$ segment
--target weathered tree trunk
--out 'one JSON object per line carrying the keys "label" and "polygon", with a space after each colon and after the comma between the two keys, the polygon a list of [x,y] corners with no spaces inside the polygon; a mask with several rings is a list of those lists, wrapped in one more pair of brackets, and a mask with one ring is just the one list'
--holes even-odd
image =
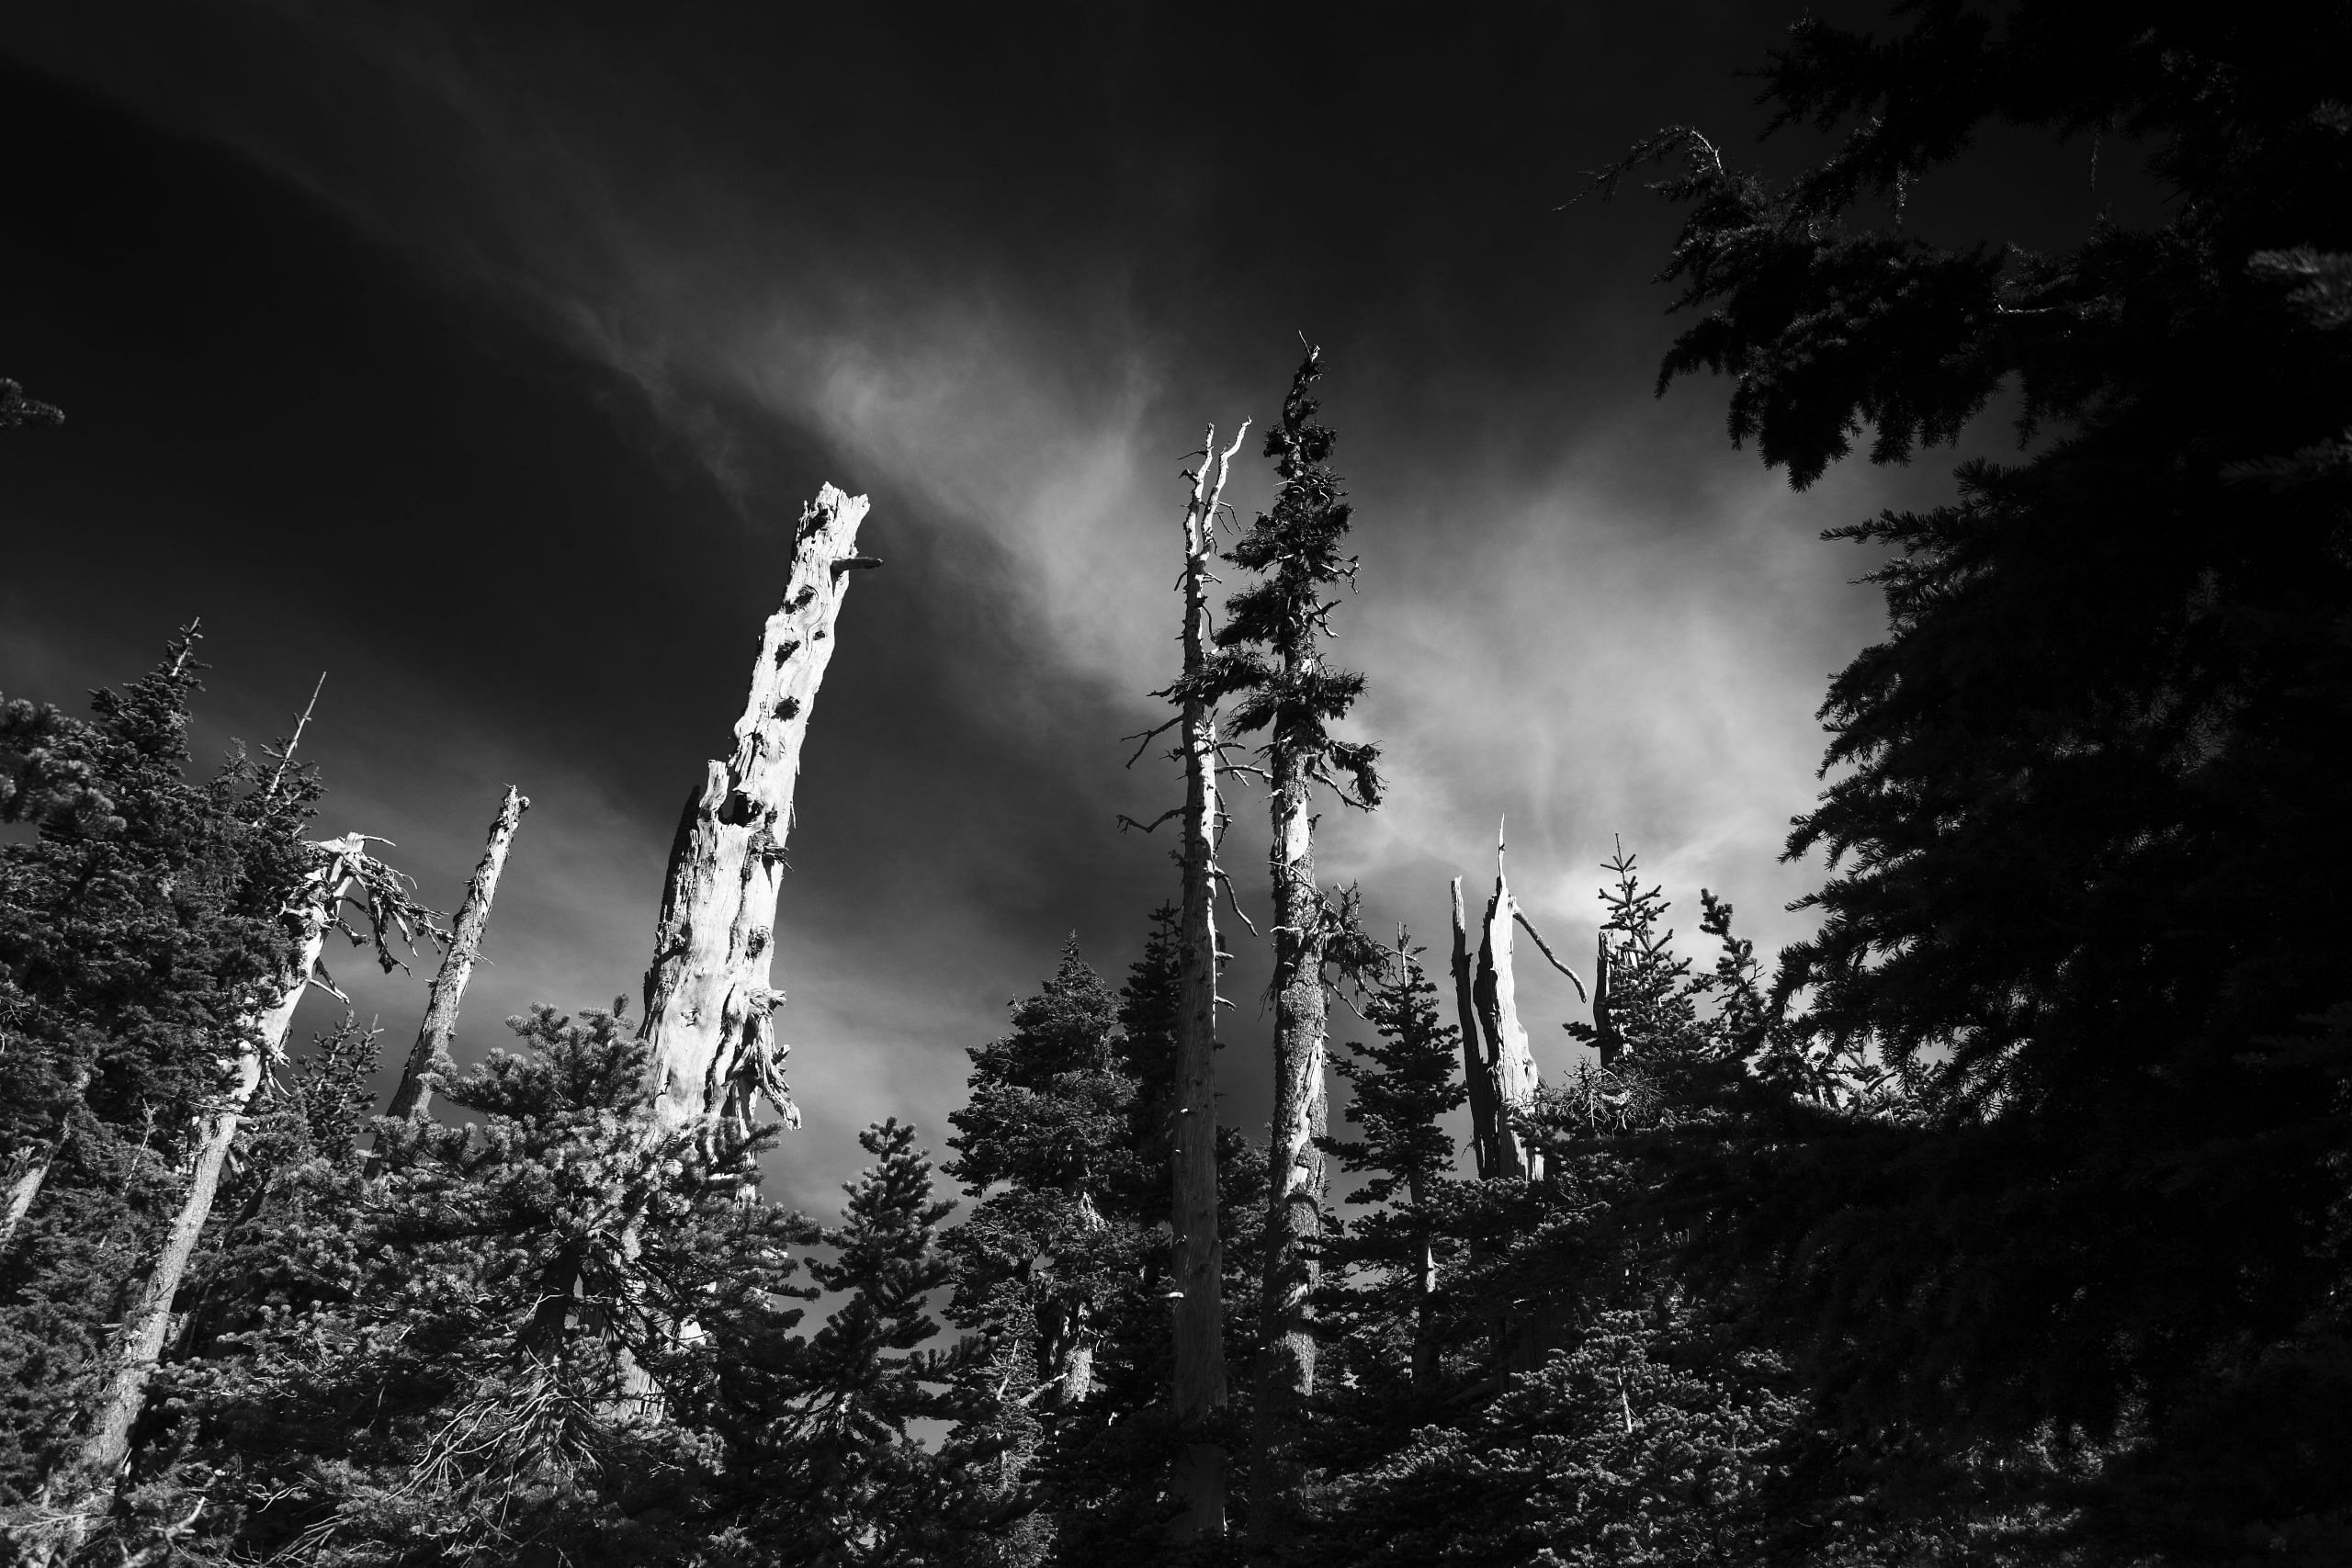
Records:
{"label": "weathered tree trunk", "polygon": [[1623,1043],[1616,1031],[1610,1000],[1610,978],[1611,958],[1606,930],[1596,934],[1596,975],[1591,1001],[1599,1065],[1602,1072],[1612,1069],[1619,1056]]}
{"label": "weathered tree trunk", "polygon": [[0,1220],[0,1256],[4,1256],[13,1244],[15,1234],[36,1201],[56,1156],[62,1150],[64,1134],[61,1134],[36,1154],[9,1184],[5,1218]]}
{"label": "weathered tree trunk", "polygon": [[686,805],[670,863],[651,965],[646,976],[642,1037],[650,1043],[655,1125],[663,1130],[707,1126],[724,1116],[748,1125],[755,1099],[764,1093],[793,1125],[798,1119],[784,1082],[772,1014],[784,998],[769,986],[773,930],[801,752],[810,712],[830,659],[849,570],[880,564],[855,552],[855,535],[869,508],[866,497],[848,497],[829,483],[802,513],[782,603],[765,625],[732,755],[707,762],[706,779]]}
{"label": "weathered tree trunk", "polygon": [[1484,1048],[1475,992],[1475,980],[1461,877],[1453,878],[1450,884],[1453,935],[1452,967],[1468,1101],[1472,1115],[1472,1150],[1477,1173],[1482,1181],[1498,1178],[1501,1168],[1500,1143],[1492,1078]]}
{"label": "weathered tree trunk", "polygon": [[1528,1145],[1516,1121],[1532,1100],[1540,1079],[1526,1031],[1517,1014],[1513,962],[1513,902],[1500,863],[1498,848],[1497,885],[1486,910],[1473,990],[1484,1044],[1485,1067],[1495,1109],[1497,1174],[1535,1180],[1543,1175],[1542,1155]]}
{"label": "weathered tree trunk", "polygon": [[[1283,1530],[1276,1513],[1288,1500],[1305,1403],[1313,1391],[1317,1359],[1311,1296],[1320,1275],[1315,1249],[1321,1238],[1327,1183],[1325,1156],[1316,1141],[1329,1132],[1326,1075],[1325,912],[1314,874],[1309,780],[1302,759],[1278,740],[1272,750],[1274,973],[1276,1099],[1271,1134],[1267,1228],[1251,1496],[1250,1539],[1253,1555],[1261,1555]],[[1286,663],[1310,665],[1312,654],[1295,654]]]}
{"label": "weathered tree trunk", "polygon": [[[1216,1067],[1219,952],[1214,910],[1219,815],[1217,737],[1213,716],[1195,690],[1208,656],[1207,584],[1218,512],[1230,462],[1250,427],[1246,419],[1210,475],[1216,427],[1210,426],[1185,517],[1183,667],[1186,679],[1180,733],[1186,776],[1181,841],[1180,1002],[1174,1045],[1174,1125],[1171,1132],[1172,1406],[1180,1423],[1198,1423],[1226,1407],[1228,1391],[1224,1348]],[[1185,1506],[1174,1527],[1180,1540],[1221,1535],[1225,1527],[1226,1453],[1218,1443],[1187,1443],[1172,1481]]]}
{"label": "weathered tree trunk", "polygon": [[453,928],[451,941],[431,989],[423,1025],[387,1113],[394,1118],[423,1118],[429,1111],[434,1076],[446,1069],[462,997],[478,957],[497,884],[514,834],[530,802],[510,785],[491,830],[486,851],[473,874]]}
{"label": "weathered tree trunk", "polygon": [[62,1515],[55,1532],[30,1551],[29,1561],[41,1568],[53,1562],[69,1562],[109,1508],[167,1332],[173,1303],[210,1212],[228,1156],[263,1077],[265,1063],[283,1058],[286,1034],[322,951],[325,933],[353,880],[345,856],[365,854],[365,840],[356,836],[318,846],[328,852],[306,881],[302,897],[287,913],[296,925],[294,958],[275,980],[273,1004],[258,1015],[225,1066],[227,1081],[220,1108],[201,1120],[180,1205],[118,1332],[112,1370],[88,1420],[85,1438],[63,1479]]}

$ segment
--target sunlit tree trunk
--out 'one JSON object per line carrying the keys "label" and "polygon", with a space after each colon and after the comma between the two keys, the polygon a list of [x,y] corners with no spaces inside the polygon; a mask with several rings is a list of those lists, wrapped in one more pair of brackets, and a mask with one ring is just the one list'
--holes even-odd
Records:
{"label": "sunlit tree trunk", "polygon": [[1514,902],[1498,862],[1497,881],[1484,917],[1473,992],[1479,1029],[1483,1039],[1484,1074],[1494,1110],[1495,1175],[1536,1179],[1543,1174],[1542,1155],[1528,1145],[1517,1120],[1532,1101],[1540,1078],[1526,1030],[1518,1016],[1513,964]]}
{"label": "sunlit tree trunk", "polygon": [[686,805],[672,855],[645,992],[642,1035],[650,1044],[655,1124],[663,1131],[706,1126],[726,1117],[748,1124],[757,1098],[764,1094],[794,1125],[798,1119],[785,1086],[771,1014],[784,998],[769,986],[774,924],[801,753],[811,710],[832,652],[834,629],[850,570],[880,564],[855,552],[855,538],[869,502],[826,484],[801,515],[781,605],[765,623],[732,753],[707,763],[705,780]]}
{"label": "sunlit tree trunk", "polygon": [[434,1075],[446,1069],[463,994],[477,959],[499,879],[514,837],[529,801],[510,785],[493,823],[484,855],[474,871],[452,930],[451,941],[432,987],[426,1014],[387,1114],[398,1118],[422,1118],[429,1111]]}
{"label": "sunlit tree trunk", "polygon": [[[1286,1475],[1306,1402],[1313,1392],[1317,1357],[1311,1297],[1320,1275],[1315,1248],[1321,1236],[1327,1186],[1326,1159],[1317,1141],[1328,1134],[1325,909],[1315,880],[1309,784],[1304,760],[1278,741],[1272,749],[1273,923],[1276,1100],[1272,1124],[1257,1421],[1258,1475],[1253,1478],[1252,1544],[1262,1547],[1276,1532],[1272,1512],[1287,1495]],[[1314,661],[1311,653],[1293,652],[1286,662],[1295,667]]]}
{"label": "sunlit tree trunk", "polygon": [[[1183,655],[1185,680],[1179,736],[1185,770],[1185,798],[1182,815],[1179,1003],[1174,1045],[1174,1124],[1171,1130],[1172,1404],[1180,1423],[1197,1423],[1226,1407],[1228,1392],[1223,1337],[1223,1257],[1219,1232],[1216,1074],[1219,948],[1214,910],[1219,815],[1217,737],[1213,714],[1196,690],[1208,655],[1207,585],[1218,513],[1229,464],[1250,426],[1245,421],[1210,474],[1216,431],[1210,426],[1185,517]],[[1176,1524],[1180,1540],[1222,1535],[1225,1526],[1226,1453],[1219,1444],[1197,1441],[1185,1445],[1173,1480],[1185,1506]]]}

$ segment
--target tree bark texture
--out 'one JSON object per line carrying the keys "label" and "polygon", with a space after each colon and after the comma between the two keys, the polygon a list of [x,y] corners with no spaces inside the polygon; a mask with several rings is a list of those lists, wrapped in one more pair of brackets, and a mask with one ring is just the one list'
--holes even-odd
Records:
{"label": "tree bark texture", "polygon": [[1623,1043],[1616,1031],[1611,1006],[1610,990],[1611,956],[1607,931],[1603,930],[1596,937],[1596,976],[1592,999],[1592,1010],[1599,1065],[1602,1071],[1611,1071],[1621,1053]]}
{"label": "tree bark texture", "polygon": [[1513,961],[1515,904],[1499,863],[1496,886],[1486,910],[1473,991],[1484,1046],[1485,1068],[1494,1106],[1498,1175],[1539,1179],[1543,1173],[1542,1155],[1528,1145],[1514,1120],[1532,1100],[1540,1079],[1529,1039],[1517,1013]]}
{"label": "tree bark texture", "polygon": [[[1185,770],[1185,798],[1182,816],[1179,993],[1173,1069],[1175,1100],[1171,1144],[1172,1405],[1180,1423],[1197,1423],[1227,1406],[1228,1387],[1224,1348],[1216,1068],[1219,947],[1214,911],[1219,816],[1217,738],[1214,716],[1199,695],[1186,695],[1181,707],[1180,741]],[[1216,431],[1210,426],[1185,514],[1182,651],[1186,691],[1195,691],[1209,653],[1207,590],[1217,517],[1229,465],[1250,426],[1246,419],[1210,474]],[[1175,1532],[1185,1540],[1224,1533],[1226,1454],[1216,1443],[1188,1443],[1177,1467],[1174,1483],[1185,1505]]]}
{"label": "tree bark texture", "polygon": [[209,1214],[229,1154],[262,1079],[266,1063],[283,1059],[287,1032],[320,958],[338,906],[354,881],[349,859],[366,854],[365,840],[356,835],[316,846],[325,852],[288,914],[295,928],[294,957],[276,979],[271,1005],[255,1016],[223,1068],[226,1079],[220,1107],[201,1119],[182,1201],[119,1327],[111,1371],[87,1422],[86,1434],[71,1464],[58,1530],[29,1553],[33,1564],[69,1562],[113,1503],[117,1483],[169,1328],[172,1306]]}
{"label": "tree bark texture", "polygon": [[769,986],[773,930],[801,753],[811,709],[833,649],[833,633],[851,570],[880,564],[855,552],[856,534],[870,503],[827,484],[802,513],[782,604],[765,624],[732,753],[708,762],[704,782],[687,803],[673,848],[657,931],[654,959],[646,977],[642,1037],[650,1043],[655,1123],[663,1131],[706,1126],[726,1117],[748,1127],[756,1098],[765,1095],[792,1125],[799,1120],[785,1085],[772,1017],[783,996]]}
{"label": "tree bark texture", "polygon": [[523,813],[530,803],[510,785],[491,829],[487,848],[471,878],[452,931],[452,938],[432,987],[424,1019],[387,1114],[398,1118],[422,1118],[429,1112],[434,1077],[447,1066],[463,994],[477,959],[500,875]]}
{"label": "tree bark texture", "polygon": [[1453,878],[1450,885],[1453,936],[1452,964],[1467,1097],[1472,1115],[1472,1150],[1477,1173],[1481,1180],[1496,1179],[1501,1172],[1502,1163],[1493,1079],[1488,1068],[1475,993],[1475,979],[1461,877]]}
{"label": "tree bark texture", "polygon": [[[1314,874],[1309,776],[1296,749],[1277,743],[1272,750],[1272,847],[1276,1097],[1270,1147],[1270,1192],[1261,1306],[1261,1348],[1257,1384],[1250,1532],[1253,1554],[1261,1555],[1284,1530],[1275,1515],[1293,1495],[1294,1452],[1317,1371],[1311,1296],[1320,1275],[1315,1249],[1321,1237],[1327,1185],[1326,1161],[1317,1141],[1329,1132],[1326,1084],[1327,1005],[1324,985],[1325,912]],[[1312,655],[1292,655],[1303,664]]]}

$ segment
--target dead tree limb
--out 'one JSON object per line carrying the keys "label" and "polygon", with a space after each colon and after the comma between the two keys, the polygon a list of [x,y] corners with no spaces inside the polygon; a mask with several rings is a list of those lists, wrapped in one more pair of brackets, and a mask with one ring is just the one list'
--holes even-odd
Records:
{"label": "dead tree limb", "polygon": [[487,847],[472,875],[453,926],[451,941],[433,985],[424,1022],[387,1113],[393,1118],[422,1118],[428,1113],[435,1081],[452,1067],[448,1056],[464,992],[477,959],[500,875],[522,816],[531,803],[510,784],[491,829]]}

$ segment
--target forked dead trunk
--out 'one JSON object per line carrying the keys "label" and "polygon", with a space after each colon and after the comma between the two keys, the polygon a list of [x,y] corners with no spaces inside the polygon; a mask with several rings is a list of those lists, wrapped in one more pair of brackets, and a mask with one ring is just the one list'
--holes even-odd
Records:
{"label": "forked dead trunk", "polygon": [[499,877],[528,799],[510,785],[492,827],[485,852],[474,872],[453,927],[451,940],[433,985],[423,1025],[387,1112],[394,1118],[422,1118],[429,1112],[433,1081],[447,1066],[463,994],[478,957]]}
{"label": "forked dead trunk", "polygon": [[881,564],[856,552],[854,540],[870,503],[827,484],[803,511],[781,604],[764,625],[745,708],[734,728],[734,750],[707,764],[706,778],[686,804],[671,859],[645,994],[641,1037],[650,1043],[655,1125],[661,1131],[709,1127],[724,1118],[748,1127],[756,1100],[764,1094],[793,1125],[798,1120],[785,1084],[772,1015],[784,998],[769,985],[774,925],[801,752],[813,704],[832,653],[834,627],[851,570]]}

